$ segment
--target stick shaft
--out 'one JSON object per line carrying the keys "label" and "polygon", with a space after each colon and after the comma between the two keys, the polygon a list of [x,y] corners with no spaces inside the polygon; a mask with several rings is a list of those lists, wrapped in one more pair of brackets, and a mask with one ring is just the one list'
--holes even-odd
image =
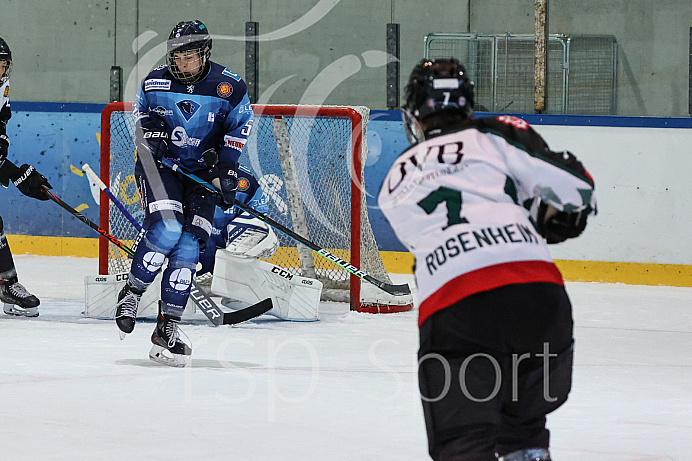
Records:
{"label": "stick shaft", "polygon": [[111,202],[115,204],[127,219],[136,227],[138,231],[141,231],[142,227],[139,223],[127,210],[124,206],[115,196],[112,192],[100,178],[95,173],[88,164],[85,163],[82,168],[85,172],[90,180],[96,184],[97,184],[100,189],[110,198]]}
{"label": "stick shaft", "polygon": [[43,190],[48,197],[81,221],[88,225],[102,236],[117,246],[129,255],[134,255],[134,251],[128,246],[107,232],[102,229],[92,221],[87,218],[75,209],[69,205],[45,188]]}
{"label": "stick shaft", "polygon": [[[340,258],[282,225],[266,215],[257,211],[236,199],[233,205],[246,212],[265,222],[274,228],[309,248],[319,255],[341,267],[349,272],[391,294],[398,296],[411,294],[410,289],[407,284],[399,285],[388,284],[380,281],[374,278],[363,271]],[[164,156],[160,161],[163,165],[171,169],[180,173],[201,185],[211,192],[220,193],[218,189],[211,184],[195,175],[184,170]]]}

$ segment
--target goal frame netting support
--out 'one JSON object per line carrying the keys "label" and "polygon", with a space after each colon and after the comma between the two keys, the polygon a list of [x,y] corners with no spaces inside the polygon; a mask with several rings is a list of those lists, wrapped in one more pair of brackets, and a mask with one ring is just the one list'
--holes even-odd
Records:
{"label": "goal frame netting support", "polygon": [[[281,120],[287,117],[304,117],[309,118],[328,117],[349,119],[351,124],[350,143],[351,159],[347,160],[350,170],[350,264],[368,272],[367,266],[362,266],[361,250],[364,225],[374,243],[374,236],[367,220],[363,215],[367,211],[366,196],[364,185],[364,165],[367,148],[365,143],[368,109],[341,106],[253,105],[254,115],[272,118],[277,149],[281,150],[281,129],[285,130],[287,122]],[[100,177],[111,188],[111,118],[114,112],[131,112],[133,107],[132,102],[115,102],[107,105],[102,112],[101,121],[101,150]],[[351,309],[362,312],[382,313],[408,311],[412,308],[412,299],[403,303],[399,300],[392,304],[380,301],[370,302],[361,299],[364,281],[355,275],[349,274],[348,283]],[[100,195],[100,227],[110,233],[110,217],[112,210],[108,196],[102,191]],[[299,244],[297,250],[300,258],[302,275],[310,277],[314,275],[313,258],[311,251]],[[99,274],[109,274],[109,242],[102,238],[99,245]],[[305,233],[308,229],[301,229],[297,223],[293,231],[310,239]],[[291,207],[291,217],[296,213],[302,213],[302,206]],[[291,148],[286,135],[284,141],[289,152]],[[378,253],[379,264],[384,268]],[[302,203],[299,196],[297,202]],[[291,203],[290,195],[287,201]]]}

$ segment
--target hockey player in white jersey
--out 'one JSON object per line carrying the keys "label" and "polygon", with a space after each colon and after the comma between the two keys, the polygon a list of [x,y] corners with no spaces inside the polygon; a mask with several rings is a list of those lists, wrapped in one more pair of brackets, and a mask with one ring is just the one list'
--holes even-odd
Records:
{"label": "hockey player in white jersey", "polygon": [[509,116],[474,118],[474,90],[464,67],[455,59],[422,60],[412,72],[405,94],[404,122],[412,146],[397,158],[385,179],[378,196],[379,205],[401,241],[415,255],[415,275],[418,287],[420,343],[419,358],[419,381],[431,457],[436,460],[491,461],[550,461],[546,415],[564,403],[571,388],[573,329],[571,306],[559,271],[552,260],[547,245],[579,236],[586,226],[587,216],[595,210],[594,182],[580,162],[570,152],[553,152],[525,120]]}

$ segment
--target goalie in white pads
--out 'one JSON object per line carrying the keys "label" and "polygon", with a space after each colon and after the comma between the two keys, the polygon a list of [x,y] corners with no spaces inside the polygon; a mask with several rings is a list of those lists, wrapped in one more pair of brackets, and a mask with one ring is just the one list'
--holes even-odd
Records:
{"label": "goalie in white pads", "polygon": [[[197,274],[213,273],[211,291],[215,295],[224,297],[223,305],[233,309],[240,309],[268,297],[272,298],[274,307],[267,313],[283,320],[300,321],[317,321],[322,284],[317,280],[295,275],[282,268],[260,259],[269,259],[277,250],[279,242],[273,229],[264,222],[241,211],[234,206],[226,210],[217,207],[211,238],[207,246],[200,256],[201,269]],[[256,179],[247,169],[240,167],[238,171],[238,186],[235,198],[262,213],[268,213],[266,198]]]}

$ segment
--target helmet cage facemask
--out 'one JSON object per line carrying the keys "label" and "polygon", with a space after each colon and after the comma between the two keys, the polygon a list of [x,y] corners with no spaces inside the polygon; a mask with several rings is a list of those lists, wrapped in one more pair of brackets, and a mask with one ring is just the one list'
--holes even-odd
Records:
{"label": "helmet cage facemask", "polygon": [[12,63],[11,59],[8,59],[1,54],[0,55],[0,62],[4,60],[7,64],[7,67],[2,75],[0,75],[0,80],[4,81],[8,79],[10,75],[10,72],[12,67]]}
{"label": "helmet cage facemask", "polygon": [[[194,35],[186,35],[172,38],[167,41],[167,53],[166,57],[169,70],[175,79],[184,84],[195,83],[203,78],[211,53],[211,39],[209,35],[204,35],[196,34]],[[195,51],[200,61],[200,66],[198,71],[193,74],[186,74],[179,69],[176,63],[175,54],[180,53],[190,53]]]}
{"label": "helmet cage facemask", "polygon": [[418,120],[411,112],[406,109],[402,109],[402,119],[404,126],[406,135],[409,142],[412,145],[419,143],[425,140],[424,132]]}

